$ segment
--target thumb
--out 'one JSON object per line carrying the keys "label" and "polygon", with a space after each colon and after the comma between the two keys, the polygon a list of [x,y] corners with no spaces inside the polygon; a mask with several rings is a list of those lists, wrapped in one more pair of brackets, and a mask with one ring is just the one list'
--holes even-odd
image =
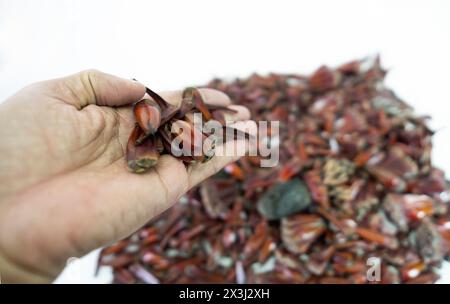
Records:
{"label": "thumb", "polygon": [[62,85],[66,87],[64,91],[69,93],[68,98],[64,98],[65,101],[80,109],[90,104],[95,104],[101,106],[121,106],[130,104],[138,100],[144,96],[145,92],[145,86],[138,82],[122,78],[95,70],[88,70],[63,78],[62,79]]}

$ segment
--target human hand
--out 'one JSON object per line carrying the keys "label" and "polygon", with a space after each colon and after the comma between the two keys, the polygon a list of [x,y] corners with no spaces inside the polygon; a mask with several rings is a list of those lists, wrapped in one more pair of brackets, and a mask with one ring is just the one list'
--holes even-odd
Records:
{"label": "human hand", "polygon": [[[135,123],[131,110],[130,104],[142,98],[146,90],[142,84],[96,71],[87,71],[69,77],[41,82],[28,86],[0,105],[0,276],[4,282],[50,282],[60,273],[69,257],[79,257],[95,249],[127,236],[176,202],[179,197],[192,187],[219,170],[229,162],[236,160],[238,156],[215,156],[208,162],[185,167],[182,162],[168,155],[162,155],[154,169],[145,174],[139,175],[128,172],[123,158],[128,137]],[[206,102],[233,107],[237,111],[231,119],[240,121],[241,127],[251,127],[248,110],[240,106],[230,106],[230,101],[225,94],[211,89],[200,89]],[[167,101],[177,105],[181,102],[181,92],[161,93]],[[237,145],[244,145],[244,141],[238,141]]]}

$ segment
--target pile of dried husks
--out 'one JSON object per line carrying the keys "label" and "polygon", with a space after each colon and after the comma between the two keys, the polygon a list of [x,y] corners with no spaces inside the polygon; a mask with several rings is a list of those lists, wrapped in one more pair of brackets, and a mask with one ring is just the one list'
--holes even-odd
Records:
{"label": "pile of dried husks", "polygon": [[432,131],[426,126],[426,117],[420,117],[383,84],[385,72],[376,58],[347,63],[335,69],[322,66],[310,76],[272,74],[268,76],[255,75],[230,82],[216,79],[206,86],[226,92],[235,103],[248,106],[255,120],[280,121],[280,135],[270,142],[280,145],[280,165],[272,168],[260,168],[260,157],[245,157],[208,180],[182,198],[180,202],[131,236],[102,251],[99,265],[111,265],[114,270],[114,281],[118,283],[360,283],[376,281],[378,277],[368,276],[370,257],[379,258],[381,283],[431,283],[438,279],[437,269],[449,251],[450,235],[449,189],[443,172],[431,165]]}

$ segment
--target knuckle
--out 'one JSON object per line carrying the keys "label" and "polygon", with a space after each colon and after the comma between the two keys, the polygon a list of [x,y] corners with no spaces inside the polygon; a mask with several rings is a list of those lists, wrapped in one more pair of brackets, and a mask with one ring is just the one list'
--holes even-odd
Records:
{"label": "knuckle", "polygon": [[102,72],[98,70],[94,69],[89,69],[79,73],[79,78],[82,86],[87,93],[90,100],[92,100],[96,101],[97,97],[96,91],[95,89],[97,85],[98,81],[98,80],[101,76]]}
{"label": "knuckle", "polygon": [[95,77],[102,73],[102,72],[96,69],[90,68],[92,69],[89,69],[85,70],[81,73],[84,74],[89,77]]}
{"label": "knuckle", "polygon": [[83,71],[80,73],[82,82],[85,83],[90,84],[92,87],[92,84],[96,83],[97,80],[101,75],[103,73],[98,70],[94,69],[89,69],[84,71]]}

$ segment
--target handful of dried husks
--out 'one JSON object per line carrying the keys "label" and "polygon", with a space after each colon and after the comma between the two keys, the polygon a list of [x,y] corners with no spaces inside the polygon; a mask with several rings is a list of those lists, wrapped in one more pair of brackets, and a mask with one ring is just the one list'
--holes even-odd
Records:
{"label": "handful of dried husks", "polygon": [[[234,112],[232,109],[217,105],[207,105],[198,89],[194,88],[187,88],[183,91],[181,104],[179,108],[173,106],[152,90],[147,87],[146,92],[152,99],[145,98],[133,104],[133,111],[136,122],[135,126],[129,137],[126,152],[126,161],[129,170],[135,173],[143,173],[155,166],[161,154],[170,154],[188,164],[195,162],[206,162],[214,156],[215,140],[211,138],[211,133],[205,131],[204,124],[196,127],[193,116],[198,113],[206,123],[212,120],[216,121],[224,131],[231,131],[234,139],[240,138],[250,138],[250,135],[225,125],[225,112],[229,111]],[[179,155],[173,154],[176,142],[179,149]]]}
{"label": "handful of dried husks", "polygon": [[425,118],[415,115],[412,109],[383,85],[384,72],[377,59],[354,61],[333,69],[321,67],[310,76],[272,74],[268,76],[255,75],[230,82],[215,79],[207,86],[226,92],[235,103],[248,106],[255,120],[280,120],[280,137],[273,141],[280,143],[280,165],[273,168],[259,168],[260,157],[244,157],[187,194],[179,203],[128,238],[102,251],[99,264],[113,266],[114,281],[118,283],[217,283],[221,282],[248,283],[365,283],[375,278],[368,278],[368,258],[379,258],[381,283],[430,283],[439,279],[436,271],[449,251],[450,235],[449,188],[442,171],[432,167],[430,157],[432,132],[427,127]]}

